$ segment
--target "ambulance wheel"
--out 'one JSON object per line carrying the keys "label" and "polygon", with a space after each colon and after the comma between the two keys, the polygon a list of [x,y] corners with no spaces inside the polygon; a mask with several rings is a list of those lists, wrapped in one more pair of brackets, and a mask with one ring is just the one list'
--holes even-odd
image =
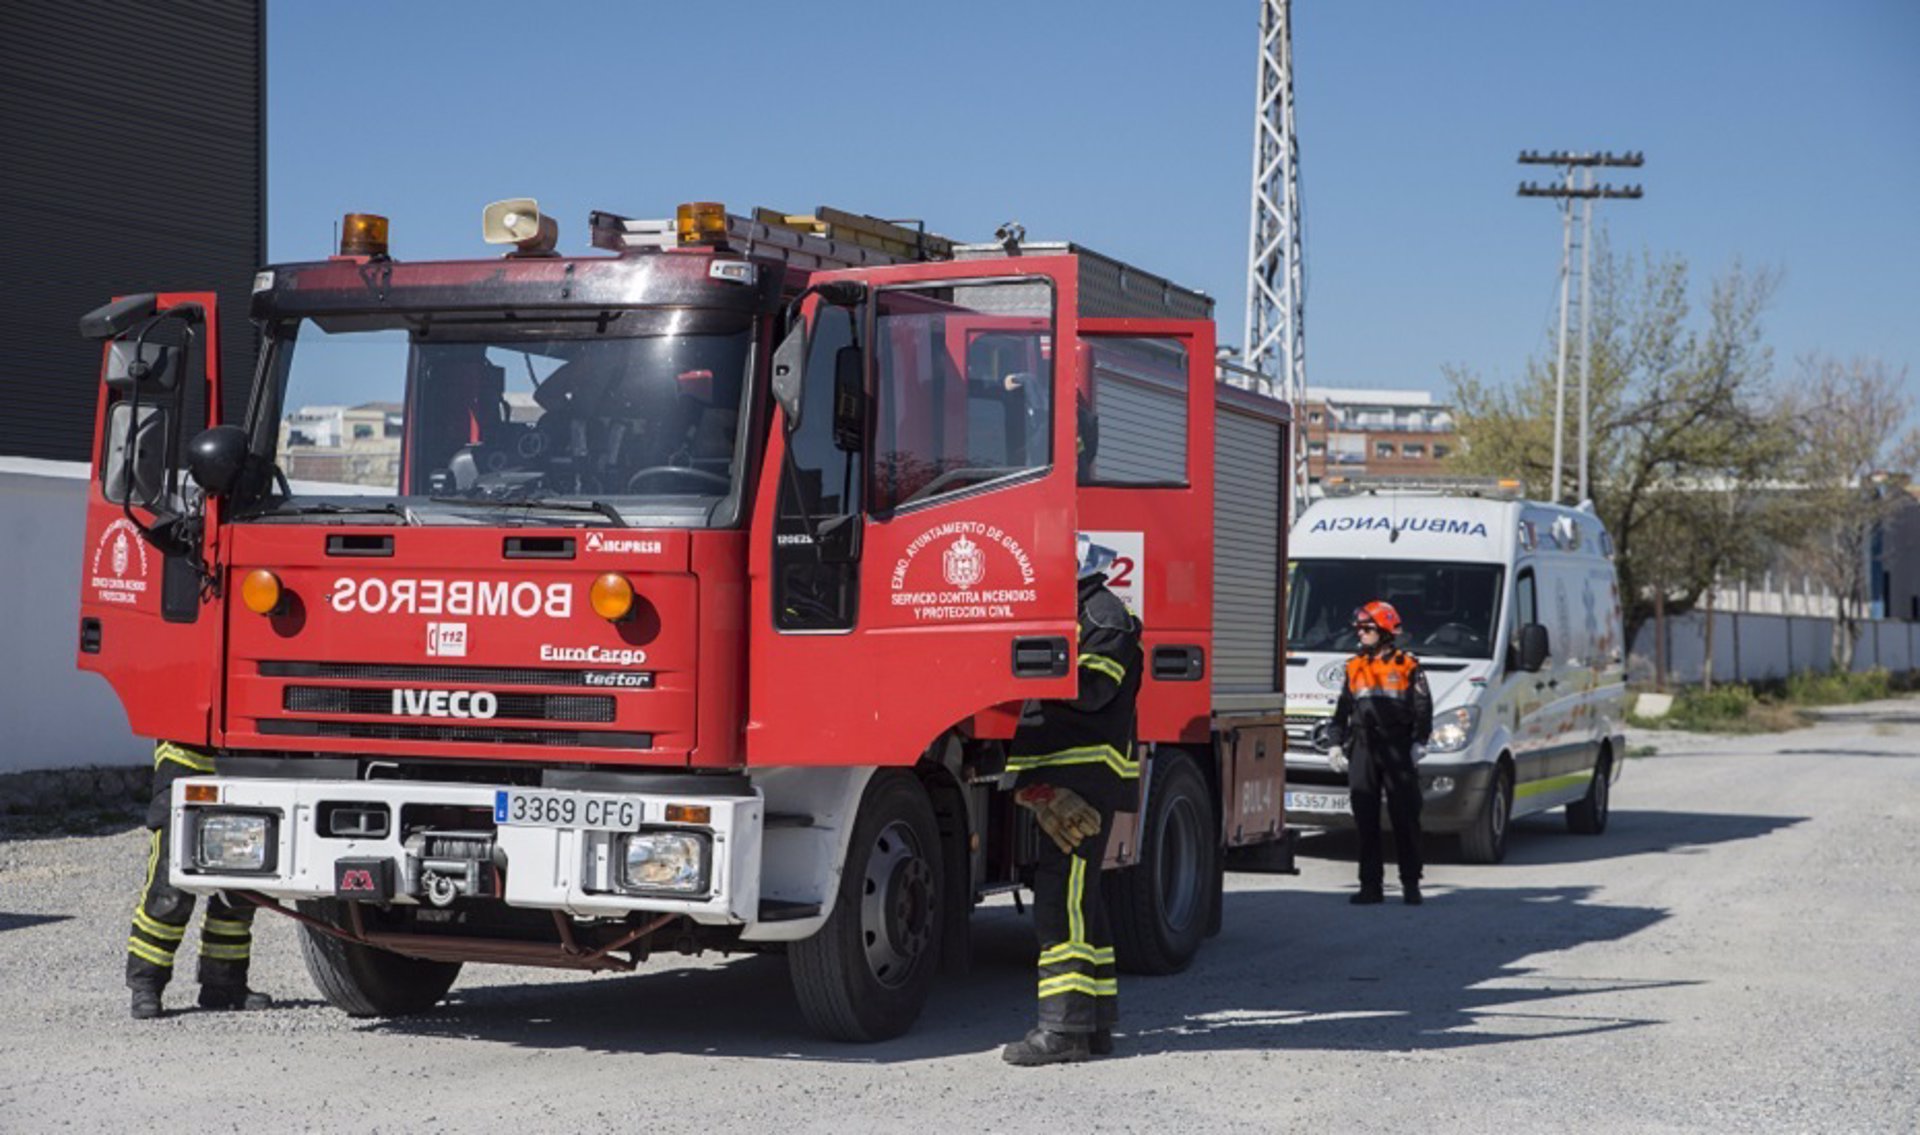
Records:
{"label": "ambulance wheel", "polygon": [[1159,975],[1182,972],[1195,956],[1211,925],[1219,863],[1213,807],[1205,779],[1188,754],[1162,749],[1153,761],[1147,813],[1140,826],[1140,861],[1133,867],[1107,873],[1103,883],[1113,930],[1117,968],[1125,973]]}
{"label": "ambulance wheel", "polygon": [[1566,807],[1566,822],[1570,831],[1577,834],[1598,835],[1605,831],[1610,813],[1610,793],[1611,759],[1609,749],[1603,745],[1601,749],[1587,793],[1583,798]]}
{"label": "ambulance wheel", "polygon": [[[305,965],[317,989],[331,1004],[354,1017],[389,1017],[413,1015],[432,1009],[444,998],[461,971],[462,963],[421,960],[345,940],[310,926],[302,925],[301,948]],[[340,928],[348,922],[343,904],[334,899],[298,903],[301,913]]]}
{"label": "ambulance wheel", "polygon": [[871,1043],[896,1037],[910,1029],[927,1000],[938,966],[942,924],[942,868],[938,830],[930,801],[920,782],[909,771],[889,770],[876,774],[863,793],[833,911],[814,936],[792,943],[788,951],[791,981],[802,1012],[813,1029],[831,1040]]}
{"label": "ambulance wheel", "polygon": [[1473,826],[1461,833],[1459,839],[1462,857],[1465,862],[1479,864],[1496,864],[1504,859],[1511,816],[1513,792],[1513,774],[1508,766],[1503,763],[1498,766]]}

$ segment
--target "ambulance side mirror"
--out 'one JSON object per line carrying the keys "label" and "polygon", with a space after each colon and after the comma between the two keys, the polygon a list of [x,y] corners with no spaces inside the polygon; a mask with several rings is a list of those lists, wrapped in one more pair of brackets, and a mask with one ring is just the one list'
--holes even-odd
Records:
{"label": "ambulance side mirror", "polygon": [[1519,669],[1529,672],[1537,672],[1542,668],[1550,654],[1549,634],[1545,626],[1535,623],[1522,625],[1519,632]]}

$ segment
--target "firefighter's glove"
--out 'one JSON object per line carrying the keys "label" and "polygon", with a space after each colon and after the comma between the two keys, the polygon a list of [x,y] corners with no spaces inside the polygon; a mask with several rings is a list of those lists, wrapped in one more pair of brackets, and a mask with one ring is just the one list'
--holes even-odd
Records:
{"label": "firefighter's glove", "polygon": [[1328,763],[1332,772],[1343,775],[1348,771],[1349,761],[1344,747],[1336,746],[1328,751]]}
{"label": "firefighter's glove", "polygon": [[1021,787],[1015,794],[1015,802],[1032,812],[1039,825],[1063,853],[1071,855],[1083,840],[1100,833],[1102,825],[1100,813],[1080,796],[1068,789],[1042,784]]}

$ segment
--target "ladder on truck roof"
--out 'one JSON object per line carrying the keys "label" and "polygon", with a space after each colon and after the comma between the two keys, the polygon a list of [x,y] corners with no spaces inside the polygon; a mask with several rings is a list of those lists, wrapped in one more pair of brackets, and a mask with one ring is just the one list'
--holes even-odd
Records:
{"label": "ladder on truck roof", "polygon": [[[954,242],[918,227],[822,206],[810,214],[790,214],[758,207],[751,218],[726,213],[726,246],[750,257],[776,260],[801,269],[839,269],[952,259]],[[636,219],[596,210],[589,219],[593,246],[615,252],[661,250],[681,247],[676,219]]]}

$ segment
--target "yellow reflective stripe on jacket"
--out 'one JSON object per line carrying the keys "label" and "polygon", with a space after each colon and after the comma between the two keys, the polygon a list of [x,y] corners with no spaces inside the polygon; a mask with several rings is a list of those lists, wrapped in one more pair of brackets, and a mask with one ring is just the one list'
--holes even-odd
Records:
{"label": "yellow reflective stripe on jacket", "polygon": [[155,765],[168,761],[179,764],[196,772],[211,774],[215,771],[212,756],[169,742],[161,742],[155,748]]}
{"label": "yellow reflective stripe on jacket", "polygon": [[171,926],[160,922],[145,913],[143,909],[136,907],[133,914],[133,925],[142,932],[165,941],[179,942],[186,933],[186,926]]}
{"label": "yellow reflective stripe on jacket", "polygon": [[200,957],[218,960],[248,961],[250,956],[250,947],[245,944],[202,943],[199,951]]}
{"label": "yellow reflective stripe on jacket", "polygon": [[1110,677],[1115,683],[1124,683],[1126,676],[1126,669],[1121,663],[1104,655],[1094,654],[1082,654],[1079,659],[1079,665]]}
{"label": "yellow reflective stripe on jacket", "polygon": [[1068,974],[1039,980],[1037,995],[1041,998],[1077,993],[1093,996],[1117,996],[1117,981],[1113,979],[1098,979],[1082,974]]}
{"label": "yellow reflective stripe on jacket", "polygon": [[1077,747],[1046,754],[1017,755],[1009,757],[1006,770],[1015,772],[1047,767],[1056,767],[1085,764],[1106,764],[1124,778],[1137,778],[1139,771],[1138,762],[1127,758],[1115,747],[1107,745]]}
{"label": "yellow reflective stripe on jacket", "polygon": [[1071,961],[1082,961],[1097,965],[1111,965],[1115,960],[1112,947],[1094,947],[1078,942],[1064,942],[1040,953],[1038,964],[1042,966],[1055,965]]}
{"label": "yellow reflective stripe on jacket", "polygon": [[203,933],[216,933],[228,935],[250,935],[251,929],[251,923],[246,921],[221,919],[206,916],[203,921]]}
{"label": "yellow reflective stripe on jacket", "polygon": [[128,949],[131,954],[154,965],[162,967],[171,967],[174,962],[174,952],[153,945],[135,937],[130,937],[128,941]]}

